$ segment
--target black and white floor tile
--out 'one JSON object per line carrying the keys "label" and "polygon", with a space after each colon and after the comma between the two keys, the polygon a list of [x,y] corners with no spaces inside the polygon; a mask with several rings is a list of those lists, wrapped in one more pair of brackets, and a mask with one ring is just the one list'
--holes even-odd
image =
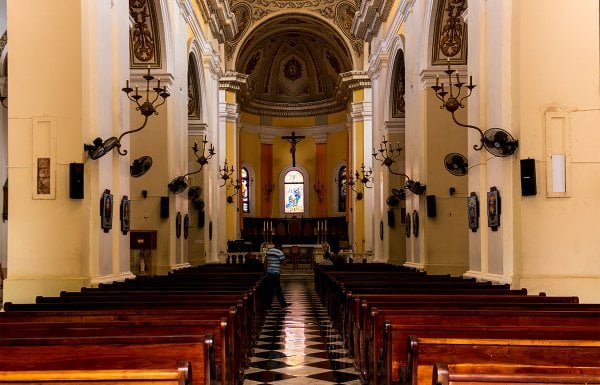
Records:
{"label": "black and white floor tile", "polygon": [[270,384],[285,385],[324,385],[333,384],[360,385],[359,375],[354,369],[352,361],[344,347],[338,332],[332,328],[326,310],[321,304],[314,290],[312,276],[285,276],[281,279],[286,301],[292,305],[282,310],[275,299],[264,324],[249,367],[245,371],[244,385]]}

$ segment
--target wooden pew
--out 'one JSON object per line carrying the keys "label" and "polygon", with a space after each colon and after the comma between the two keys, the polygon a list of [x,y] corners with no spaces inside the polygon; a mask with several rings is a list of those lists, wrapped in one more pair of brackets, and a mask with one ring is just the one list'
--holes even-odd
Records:
{"label": "wooden pew", "polygon": [[433,370],[432,385],[493,385],[504,384],[508,385],[525,384],[543,384],[547,385],[570,384],[600,384],[600,368],[594,367],[546,366],[520,365],[462,364],[455,364],[435,363]]}
{"label": "wooden pew", "polygon": [[32,337],[0,338],[0,369],[5,372],[50,371],[128,370],[134,368],[141,370],[152,370],[168,368],[182,361],[190,362],[189,385],[210,385],[210,368],[208,360],[208,350],[212,342],[212,335],[177,335],[173,334],[148,336],[138,335],[125,336],[121,335],[113,336],[103,333],[99,336],[82,336],[74,337],[39,335]]}
{"label": "wooden pew", "polygon": [[234,383],[241,378],[250,353],[251,342],[247,333],[249,329],[242,326],[247,324],[245,320],[239,317],[241,307],[241,303],[227,308],[226,303],[218,303],[213,308],[204,303],[192,301],[178,302],[131,302],[123,301],[121,302],[102,302],[96,303],[82,302],[28,304],[9,304],[6,311],[0,314],[0,326],[5,332],[8,322],[44,322],[109,322],[114,323],[124,321],[135,322],[147,326],[165,324],[183,325],[185,321],[189,321],[192,325],[199,325],[204,324],[207,331],[213,334],[215,342],[212,366],[214,370],[213,377],[220,377],[222,383]]}
{"label": "wooden pew", "polygon": [[[361,367],[366,369],[365,378],[372,379],[375,384],[382,382],[387,384],[401,380],[400,371],[406,372],[408,343],[408,336],[459,338],[511,338],[589,340],[600,339],[600,313],[597,306],[577,305],[571,310],[532,309],[526,306],[512,306],[508,304],[502,307],[493,307],[474,309],[459,308],[450,310],[444,309],[412,309],[400,311],[374,309],[371,315],[372,321],[365,331],[366,336],[361,354]],[[381,369],[381,382],[378,376]]]}
{"label": "wooden pew", "polygon": [[40,385],[70,385],[74,384],[107,385],[121,385],[125,383],[135,385],[185,385],[189,383],[190,367],[190,362],[181,362],[176,368],[154,369],[98,369],[76,370],[64,370],[60,369],[54,370],[12,371],[0,371],[0,384],[5,385],[33,384]]}
{"label": "wooden pew", "polygon": [[434,367],[435,363],[458,364],[517,365],[524,364],[535,366],[551,366],[558,367],[562,366],[600,368],[600,340],[557,340],[497,339],[463,339],[441,338],[419,338],[411,335],[409,342],[408,361],[408,382],[413,385],[432,385]]}

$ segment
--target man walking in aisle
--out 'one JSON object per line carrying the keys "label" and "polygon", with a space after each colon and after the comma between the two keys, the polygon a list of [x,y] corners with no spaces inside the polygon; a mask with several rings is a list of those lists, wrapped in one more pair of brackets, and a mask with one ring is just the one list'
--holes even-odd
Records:
{"label": "man walking in aisle", "polygon": [[266,256],[267,266],[266,270],[267,274],[266,287],[266,308],[270,310],[273,296],[276,295],[282,309],[290,305],[285,299],[282,290],[280,282],[280,277],[282,269],[282,264],[285,259],[285,255],[281,249],[281,241],[278,239],[274,241],[274,246],[267,251]]}

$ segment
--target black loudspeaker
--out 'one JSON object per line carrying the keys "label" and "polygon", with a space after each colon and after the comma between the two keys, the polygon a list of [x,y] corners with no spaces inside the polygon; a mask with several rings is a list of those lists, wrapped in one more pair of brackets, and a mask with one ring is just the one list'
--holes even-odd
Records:
{"label": "black loudspeaker", "polygon": [[199,228],[203,228],[205,224],[205,212],[203,211],[198,211],[198,226]]}
{"label": "black loudspeaker", "polygon": [[520,159],[521,183],[522,196],[537,195],[536,178],[535,163],[535,159]]}
{"label": "black loudspeaker", "polygon": [[391,228],[395,227],[395,215],[393,210],[388,210],[387,212],[387,216],[388,226]]}
{"label": "black loudspeaker", "polygon": [[164,219],[169,218],[169,197],[163,197],[165,196],[161,197],[160,198],[160,217]]}
{"label": "black loudspeaker", "polygon": [[69,163],[69,197],[72,199],[84,199],[84,163]]}
{"label": "black loudspeaker", "polygon": [[436,217],[437,213],[436,208],[436,202],[435,195],[427,195],[426,197],[427,211],[427,216],[430,217]]}

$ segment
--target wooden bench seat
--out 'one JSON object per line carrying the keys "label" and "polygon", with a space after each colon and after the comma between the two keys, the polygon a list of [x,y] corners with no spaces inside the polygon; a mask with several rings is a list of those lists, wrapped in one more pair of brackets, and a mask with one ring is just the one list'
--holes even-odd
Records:
{"label": "wooden bench seat", "polygon": [[548,385],[569,384],[600,384],[600,368],[594,367],[550,366],[516,365],[465,364],[453,364],[438,363],[434,364],[432,385],[493,385],[504,384],[508,385],[517,384],[544,384]]}
{"label": "wooden bench seat", "polygon": [[129,369],[98,369],[76,370],[64,370],[60,369],[54,370],[14,371],[0,371],[0,384],[5,385],[33,384],[46,385],[68,385],[79,384],[102,385],[121,385],[125,383],[135,385],[184,385],[188,384],[190,371],[189,362],[184,362],[177,367],[166,369],[139,369],[135,368]]}
{"label": "wooden bench seat", "polygon": [[408,336],[458,338],[512,338],[570,340],[600,340],[600,311],[558,311],[510,307],[506,306],[474,310],[461,310],[454,312],[439,311],[434,315],[432,310],[425,310],[421,313],[417,312],[390,311],[374,309],[371,316],[372,321],[367,324],[360,343],[360,364],[365,378],[372,379],[374,383],[382,383],[390,384],[400,379],[399,370],[407,366]]}
{"label": "wooden bench seat", "polygon": [[126,336],[122,335],[80,336],[76,338],[54,337],[50,335],[18,338],[0,338],[0,367],[3,372],[46,371],[66,371],[111,370],[148,369],[152,370],[168,368],[182,361],[190,362],[191,371],[189,378],[191,385],[210,385],[210,370],[208,351],[212,342],[212,335],[171,335],[160,335],[146,336],[140,335]]}
{"label": "wooden bench seat", "polygon": [[517,365],[524,364],[535,366],[562,366],[600,368],[600,340],[538,340],[516,339],[463,339],[441,338],[420,338],[411,336],[409,341],[407,383],[414,385],[432,385],[433,370],[435,363],[444,363],[448,365],[457,364]]}

